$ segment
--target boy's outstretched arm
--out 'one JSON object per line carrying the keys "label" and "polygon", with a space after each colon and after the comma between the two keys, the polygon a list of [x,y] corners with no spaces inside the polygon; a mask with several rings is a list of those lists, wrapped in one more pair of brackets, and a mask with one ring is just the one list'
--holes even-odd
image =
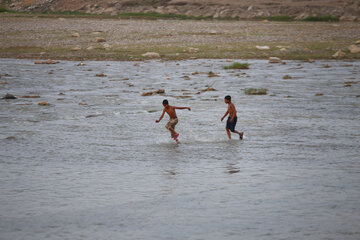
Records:
{"label": "boy's outstretched arm", "polygon": [[187,110],[191,111],[191,108],[187,107],[178,107],[174,106],[174,109],[189,109]]}
{"label": "boy's outstretched arm", "polygon": [[162,113],[162,114],[159,119],[155,121],[157,123],[161,121],[164,116],[165,112],[165,108]]}
{"label": "boy's outstretched arm", "polygon": [[229,113],[229,111],[227,111],[223,117],[222,116],[221,121],[223,121],[223,120]]}

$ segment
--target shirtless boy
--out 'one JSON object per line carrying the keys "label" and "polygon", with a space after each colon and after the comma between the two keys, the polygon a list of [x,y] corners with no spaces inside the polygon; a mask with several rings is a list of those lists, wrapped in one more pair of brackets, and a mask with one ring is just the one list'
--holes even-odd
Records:
{"label": "shirtless boy", "polygon": [[190,111],[192,110],[188,107],[182,107],[170,106],[168,102],[169,101],[165,99],[163,102],[164,109],[162,114],[158,121],[157,119],[156,122],[156,123],[160,122],[164,116],[165,112],[169,115],[170,119],[168,123],[164,126],[170,131],[171,135],[171,139],[172,137],[177,143],[178,141],[178,137],[179,135],[180,134],[175,131],[175,127],[178,122],[178,120],[175,109],[187,109]]}
{"label": "shirtless boy", "polygon": [[229,113],[229,116],[227,121],[226,128],[227,134],[229,139],[231,139],[231,135],[230,131],[234,133],[240,134],[239,135],[240,140],[244,139],[243,138],[243,132],[239,132],[235,130],[235,128],[237,121],[236,109],[234,105],[231,101],[231,96],[227,95],[224,100],[227,105],[228,103],[228,109],[224,116],[221,118],[221,122]]}

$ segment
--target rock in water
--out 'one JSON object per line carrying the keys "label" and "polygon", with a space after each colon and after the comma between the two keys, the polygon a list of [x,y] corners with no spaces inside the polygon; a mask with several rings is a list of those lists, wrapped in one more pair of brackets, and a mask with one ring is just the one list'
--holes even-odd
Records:
{"label": "rock in water", "polygon": [[293,78],[289,75],[286,75],[282,78],[285,79],[291,79]]}
{"label": "rock in water", "polygon": [[270,57],[269,59],[269,63],[282,63],[282,60],[280,58],[276,57]]}
{"label": "rock in water", "polygon": [[51,105],[47,102],[39,102],[38,105],[41,106],[48,106]]}
{"label": "rock in water", "polygon": [[16,99],[18,98],[13,95],[8,93],[2,98],[5,99]]}
{"label": "rock in water", "polygon": [[165,90],[163,89],[159,89],[157,90],[152,92],[148,92],[142,93],[142,96],[150,96],[156,94],[164,94],[165,92]]}
{"label": "rock in water", "polygon": [[58,61],[56,61],[49,59],[45,61],[35,61],[34,64],[56,64],[60,62]]}
{"label": "rock in water", "polygon": [[108,76],[103,73],[99,73],[99,74],[94,75],[97,77],[104,77]]}

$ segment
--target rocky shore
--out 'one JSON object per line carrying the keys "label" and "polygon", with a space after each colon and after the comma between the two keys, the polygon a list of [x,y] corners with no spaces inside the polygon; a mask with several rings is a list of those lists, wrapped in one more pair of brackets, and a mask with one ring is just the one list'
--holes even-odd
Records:
{"label": "rocky shore", "polygon": [[31,14],[17,15],[2,13],[0,17],[1,24],[0,33],[0,58],[60,59],[77,60],[141,60],[155,58],[160,58],[166,60],[193,59],[195,58],[266,59],[270,57],[277,57],[283,59],[297,59],[301,60],[342,58],[347,59],[360,59],[359,47],[360,29],[357,22],[338,22],[334,23],[322,22],[283,22],[261,21],[224,21],[212,20],[206,21],[184,20],[146,20],[63,17],[48,17]]}
{"label": "rocky shore", "polygon": [[10,0],[12,1],[2,0],[0,3],[16,11],[40,12],[49,11],[57,12],[66,11],[76,11],[94,14],[108,14],[115,15],[126,12],[138,12],[147,13],[152,12],[164,14],[183,14],[193,16],[230,17],[235,18],[246,19],[260,17],[277,16],[282,15],[291,16],[297,19],[303,19],[309,16],[322,16],[329,15],[338,17],[340,20],[353,21],[360,21],[360,2],[355,0],[275,0],[271,1],[261,0],[224,0],[220,1],[214,0],[155,0],[151,1],[145,0],[91,0],[93,1],[81,0],[74,1],[68,0]]}

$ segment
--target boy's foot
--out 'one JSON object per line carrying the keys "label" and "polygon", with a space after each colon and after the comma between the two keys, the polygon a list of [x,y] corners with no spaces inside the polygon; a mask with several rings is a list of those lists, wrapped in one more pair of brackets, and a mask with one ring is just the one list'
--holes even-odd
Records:
{"label": "boy's foot", "polygon": [[179,135],[180,134],[175,134],[174,136],[174,140],[179,141],[177,139]]}
{"label": "boy's foot", "polygon": [[245,133],[241,132],[240,132],[239,136],[240,138],[241,141],[243,138],[243,134]]}

